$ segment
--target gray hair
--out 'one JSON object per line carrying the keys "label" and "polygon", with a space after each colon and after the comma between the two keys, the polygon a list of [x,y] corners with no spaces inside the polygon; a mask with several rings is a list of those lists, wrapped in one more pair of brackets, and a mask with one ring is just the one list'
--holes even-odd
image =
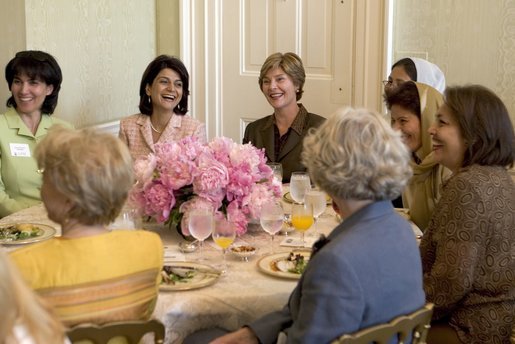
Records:
{"label": "gray hair", "polygon": [[302,161],[310,173],[313,182],[331,196],[342,199],[371,200],[393,199],[399,196],[412,175],[412,171],[409,165],[410,156],[408,150],[402,141],[399,133],[395,132],[380,114],[364,109],[354,109],[349,107],[339,109],[334,113],[317,129],[310,130],[303,143]]}

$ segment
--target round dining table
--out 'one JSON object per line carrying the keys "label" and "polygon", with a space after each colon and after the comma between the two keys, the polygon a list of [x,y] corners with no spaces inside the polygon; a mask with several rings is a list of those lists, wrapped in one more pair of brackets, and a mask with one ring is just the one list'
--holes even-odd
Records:
{"label": "round dining table", "polygon": [[[233,254],[229,251],[226,256],[228,267],[225,273],[214,276],[210,282],[176,290],[164,287],[159,293],[153,317],[163,322],[166,328],[166,343],[181,343],[186,336],[200,329],[218,327],[230,330],[234,330],[257,319],[267,313],[280,310],[286,303],[298,280],[291,274],[274,273],[262,264],[274,256],[286,255],[295,250],[309,250],[309,245],[316,240],[316,235],[323,234],[328,235],[339,222],[331,206],[327,206],[326,210],[311,229],[306,234],[306,248],[292,246],[299,242],[300,234],[293,231],[285,235],[276,235],[273,244],[270,235],[264,232],[258,223],[250,223],[247,232],[236,239],[235,245],[254,246],[257,252],[246,260]],[[207,260],[199,262],[198,250],[191,253],[185,253],[180,250],[179,244],[185,241],[175,229],[154,223],[142,222],[143,229],[154,231],[160,235],[164,246],[164,265],[182,262],[194,264],[195,266],[206,265],[207,270],[213,267],[217,269],[222,263],[222,250],[215,245],[211,239],[207,239],[204,243],[203,257]],[[32,223],[48,225],[56,229],[56,235],[60,236],[60,226],[48,219],[45,209],[41,204],[20,211],[0,219],[0,226],[9,223]],[[285,213],[290,213],[291,205],[283,199]],[[3,245],[9,250],[13,250],[22,245]],[[415,234],[419,230],[414,226]],[[115,223],[112,228],[119,228]]]}

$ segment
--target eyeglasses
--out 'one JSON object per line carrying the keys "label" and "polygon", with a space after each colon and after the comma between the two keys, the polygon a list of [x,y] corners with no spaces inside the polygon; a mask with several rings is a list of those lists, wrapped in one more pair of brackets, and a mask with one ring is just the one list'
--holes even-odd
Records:
{"label": "eyeglasses", "polygon": [[391,87],[393,85],[393,81],[389,80],[383,80],[382,82],[385,87]]}

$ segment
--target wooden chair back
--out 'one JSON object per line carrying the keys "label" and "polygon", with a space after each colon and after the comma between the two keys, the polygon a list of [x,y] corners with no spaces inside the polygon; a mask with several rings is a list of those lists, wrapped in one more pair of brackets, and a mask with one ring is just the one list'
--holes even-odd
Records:
{"label": "wooden chair back", "polygon": [[127,344],[137,344],[146,333],[154,333],[154,344],[160,344],[164,343],[165,333],[164,325],[158,320],[153,319],[148,321],[131,321],[108,323],[103,325],[87,324],[78,325],[67,331],[67,335],[71,342],[73,343],[86,340],[91,342],[94,344],[107,344],[109,340],[115,337],[122,337],[126,339]]}
{"label": "wooden chair back", "polygon": [[376,325],[356,332],[352,334],[345,334],[335,340],[332,344],[388,344],[393,338],[397,338],[398,344],[406,343],[412,337],[412,344],[425,344],[428,331],[430,327],[430,323],[433,310],[433,304],[429,303],[423,307],[410,314],[400,316],[385,324]]}

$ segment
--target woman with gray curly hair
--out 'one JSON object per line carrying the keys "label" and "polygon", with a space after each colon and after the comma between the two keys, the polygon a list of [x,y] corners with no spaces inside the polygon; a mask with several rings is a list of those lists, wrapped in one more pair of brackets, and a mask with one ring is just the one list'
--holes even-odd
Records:
{"label": "woman with gray curly hair", "polygon": [[333,197],[333,205],[343,220],[328,236],[315,243],[310,260],[287,305],[281,310],[267,315],[235,332],[219,338],[211,343],[275,343],[280,333],[285,333],[288,343],[328,343],[344,333],[351,333],[370,326],[386,322],[400,315],[410,313],[424,305],[425,299],[422,283],[421,261],[415,237],[409,223],[396,213],[390,200],[398,196],[410,177],[409,154],[400,137],[379,114],[365,110],[348,108],[339,110],[316,130],[312,130],[304,141],[303,160],[316,184]]}

